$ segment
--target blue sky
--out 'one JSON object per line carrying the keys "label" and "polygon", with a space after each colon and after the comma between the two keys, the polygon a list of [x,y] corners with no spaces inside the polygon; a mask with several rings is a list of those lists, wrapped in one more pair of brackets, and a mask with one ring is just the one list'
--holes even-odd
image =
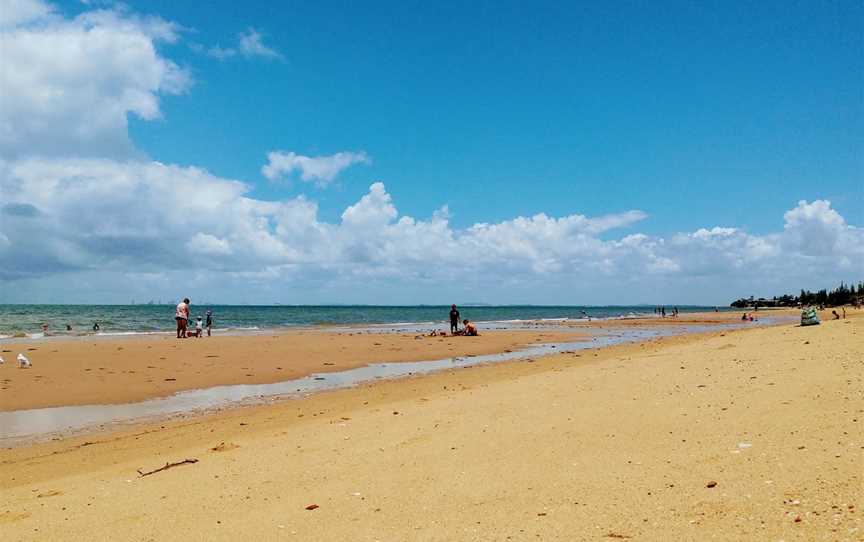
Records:
{"label": "blue sky", "polygon": [[864,278],[864,9],[860,2],[732,3],[450,3],[84,2],[0,1],[0,27],[5,67],[0,76],[0,254],[0,302],[41,301],[109,302],[194,295],[216,301],[446,303],[452,300],[540,303],[724,303],[741,295],[770,295]]}
{"label": "blue sky", "polygon": [[374,158],[373,166],[347,172],[338,189],[318,195],[324,216],[334,217],[366,191],[365,179],[383,179],[405,213],[422,216],[446,202],[457,226],[541,212],[558,216],[576,211],[590,215],[639,208],[651,215],[642,227],[650,233],[665,233],[715,224],[737,225],[761,234],[777,227],[780,214],[800,199],[828,198],[846,218],[861,224],[862,148],[862,14],[861,3],[719,3],[712,7],[683,3],[578,6],[573,3],[474,3],[442,5],[402,2],[369,6],[353,3],[214,3],[204,9],[192,2],[148,2],[139,7],[190,27],[189,38],[207,44],[231,45],[239,32],[254,26],[285,59],[248,62],[202,58],[180,42],[170,55],[191,68],[197,82],[188,95],[163,101],[164,122],[134,122],[132,139],[154,158],[182,164],[205,164],[214,173],[255,183],[260,198],[279,198],[305,187],[268,184],[258,172],[265,152],[277,147],[315,155],[362,148]]}

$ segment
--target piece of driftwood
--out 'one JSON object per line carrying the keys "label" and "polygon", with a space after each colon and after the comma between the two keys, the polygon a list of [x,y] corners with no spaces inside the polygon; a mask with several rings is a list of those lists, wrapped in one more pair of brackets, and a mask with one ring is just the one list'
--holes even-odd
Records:
{"label": "piece of driftwood", "polygon": [[157,473],[174,467],[186,464],[193,464],[198,462],[198,459],[185,459],[181,461],[175,462],[167,462],[164,466],[151,471],[144,472],[143,473],[141,469],[137,469],[139,476],[142,477]]}

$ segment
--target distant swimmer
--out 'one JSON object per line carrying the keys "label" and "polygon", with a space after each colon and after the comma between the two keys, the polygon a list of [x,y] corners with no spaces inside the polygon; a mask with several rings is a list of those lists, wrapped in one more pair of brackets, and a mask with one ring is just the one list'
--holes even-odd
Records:
{"label": "distant swimmer", "polygon": [[450,327],[451,333],[455,334],[458,330],[458,325],[460,316],[460,312],[458,311],[457,306],[453,304],[450,311],[449,315],[450,321]]}
{"label": "distant swimmer", "polygon": [[70,324],[66,324],[66,331],[72,331],[72,326]]}
{"label": "distant swimmer", "polygon": [[100,330],[100,326],[99,326],[98,322],[94,322],[93,326],[92,328],[94,332],[98,332]]}

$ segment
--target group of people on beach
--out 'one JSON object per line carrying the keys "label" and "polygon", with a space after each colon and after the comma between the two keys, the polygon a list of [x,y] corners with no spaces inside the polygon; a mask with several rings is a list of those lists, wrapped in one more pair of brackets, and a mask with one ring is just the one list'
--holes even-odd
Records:
{"label": "group of people on beach", "polygon": [[449,313],[450,327],[450,331],[452,335],[477,336],[479,335],[476,325],[471,322],[467,319],[462,320],[463,327],[460,331],[459,327],[460,313],[456,305],[453,304]]}
{"label": "group of people on beach", "polygon": [[[654,310],[655,315],[657,315],[663,318],[667,317],[666,306],[656,307]],[[677,307],[674,307],[671,312],[671,317],[674,318],[678,316],[679,312]]]}
{"label": "group of people on beach", "polygon": [[[475,324],[467,319],[461,320],[462,328],[459,327],[460,321],[460,313],[456,305],[453,304],[449,313],[450,329],[450,336],[479,336],[478,328]],[[431,336],[446,336],[448,335],[447,331],[440,331],[436,329],[429,334]]]}
{"label": "group of people on beach", "polygon": [[184,298],[181,302],[177,304],[175,314],[177,338],[183,338],[194,337],[201,338],[206,330],[207,337],[211,336],[211,332],[213,324],[212,313],[211,309],[205,312],[206,322],[200,315],[196,319],[194,331],[189,331],[189,323],[191,311],[191,303],[188,298]]}

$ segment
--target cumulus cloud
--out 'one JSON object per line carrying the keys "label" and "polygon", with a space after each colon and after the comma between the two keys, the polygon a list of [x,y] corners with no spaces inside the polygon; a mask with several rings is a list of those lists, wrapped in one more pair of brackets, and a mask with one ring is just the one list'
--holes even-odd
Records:
{"label": "cumulus cloud", "polygon": [[844,218],[832,208],[830,202],[825,200],[816,200],[811,203],[801,200],[797,206],[784,214],[784,249],[812,257],[824,257],[837,254],[842,259],[860,257],[864,252],[864,230],[847,225]]}
{"label": "cumulus cloud", "polygon": [[[262,282],[318,276],[346,282],[386,279],[394,283],[447,283],[458,268],[461,282],[481,279],[476,287],[517,281],[536,285],[565,281],[626,281],[637,275],[648,284],[656,280],[772,274],[785,279],[797,278],[796,270],[812,277],[814,260],[822,271],[859,272],[864,266],[864,232],[846,223],[827,201],[803,202],[786,214],[784,229],[765,235],[752,235],[736,228],[713,227],[663,238],[634,233],[606,240],[613,231],[636,226],[646,215],[636,210],[594,217],[575,214],[556,218],[541,214],[460,228],[452,227],[446,207],[423,219],[401,215],[384,183],[373,183],[366,194],[345,209],[337,223],[320,220],[316,203],[303,197],[279,201],[263,201],[250,197],[248,184],[215,176],[202,169],[148,162],[101,159],[32,159],[3,163],[0,224],[5,240],[0,243],[0,258],[7,263],[0,272],[0,279],[11,280],[86,271],[103,273],[159,273],[165,270],[193,268],[233,280]],[[810,227],[821,227],[818,246],[802,234]]]}
{"label": "cumulus cloud", "polygon": [[52,14],[53,10],[51,6],[40,0],[2,0],[0,3],[0,29],[6,28],[28,23],[35,20],[43,19]]}
{"label": "cumulus cloud", "polygon": [[331,183],[344,170],[354,164],[362,163],[367,164],[371,163],[371,158],[364,152],[341,152],[328,156],[309,157],[286,151],[273,151],[267,154],[268,162],[261,170],[262,174],[270,180],[277,180],[289,175],[296,171],[300,173],[300,178],[307,182],[314,182],[320,186],[325,186]]}
{"label": "cumulus cloud", "polygon": [[49,156],[95,155],[128,156],[135,152],[127,134],[127,114],[133,114],[145,120],[160,118],[159,95],[183,93],[190,85],[191,78],[186,70],[159,54],[157,43],[176,41],[179,27],[158,17],[142,17],[119,10],[95,10],[85,12],[72,19],[61,17],[47,4],[40,2],[4,2],[0,43],[2,54],[0,114],[0,156],[11,157],[32,155]]}

